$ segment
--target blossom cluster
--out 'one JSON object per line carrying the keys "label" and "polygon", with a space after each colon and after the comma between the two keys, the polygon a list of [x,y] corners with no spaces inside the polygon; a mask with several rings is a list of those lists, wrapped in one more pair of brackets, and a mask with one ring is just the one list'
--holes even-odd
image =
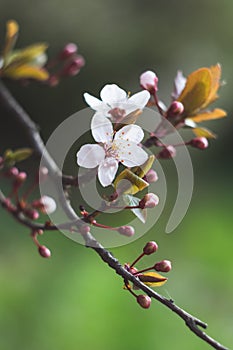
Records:
{"label": "blossom cluster", "polygon": [[137,125],[129,124],[122,127],[118,130],[114,129],[119,123],[123,123],[126,116],[137,110],[142,110],[146,105],[150,97],[149,91],[142,91],[129,98],[126,92],[115,84],[109,84],[102,89],[100,94],[101,100],[97,99],[87,93],[83,94],[86,101],[96,112],[93,117],[91,123],[91,129],[92,135],[97,144],[87,144],[81,147],[77,154],[77,161],[78,165],[87,168],[94,168],[98,165],[98,177],[101,184],[104,187],[111,185],[116,175],[120,163],[127,167],[139,166],[147,161],[148,155],[139,145],[143,139],[144,135],[142,128]]}

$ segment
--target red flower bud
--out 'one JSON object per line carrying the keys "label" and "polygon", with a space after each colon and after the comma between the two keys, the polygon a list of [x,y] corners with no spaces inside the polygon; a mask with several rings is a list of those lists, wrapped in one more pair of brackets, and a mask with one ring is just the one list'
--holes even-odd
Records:
{"label": "red flower bud", "polygon": [[50,258],[51,256],[51,251],[45,246],[39,246],[38,249],[39,254],[43,257],[46,258]]}
{"label": "red flower bud", "polygon": [[16,180],[18,183],[22,183],[26,180],[27,176],[28,175],[24,172],[19,172],[17,176],[16,175]]}
{"label": "red flower bud", "polygon": [[154,265],[154,269],[159,272],[169,272],[171,269],[172,268],[171,261],[167,260],[163,260],[159,262]]}
{"label": "red flower bud", "polygon": [[141,307],[146,309],[150,307],[151,303],[151,298],[149,296],[145,295],[138,295],[137,297],[137,301],[138,303]]}
{"label": "red flower bud", "polygon": [[148,255],[152,254],[158,250],[158,244],[156,242],[152,241],[149,242],[145,245],[143,249],[143,253],[146,255]]}
{"label": "red flower bud", "polygon": [[55,75],[51,75],[47,81],[47,84],[51,87],[56,87],[59,83],[60,82],[59,77]]}
{"label": "red flower bud", "polygon": [[171,145],[164,147],[164,149],[160,152],[159,153],[157,157],[159,158],[166,159],[172,158],[176,156],[176,149]]}
{"label": "red flower bud", "polygon": [[192,139],[189,144],[193,147],[196,148],[203,150],[207,148],[208,146],[208,140],[204,137],[199,137]]}
{"label": "red flower bud", "polygon": [[134,228],[131,226],[123,226],[119,227],[117,231],[121,234],[126,236],[129,237],[133,236],[135,232]]}
{"label": "red flower bud", "polygon": [[39,214],[37,210],[33,209],[26,209],[25,208],[24,213],[29,219],[33,220],[37,220],[39,218]]}
{"label": "red flower bud", "polygon": [[11,177],[16,178],[18,176],[19,172],[18,168],[14,167],[13,167],[9,169],[6,174],[7,177]]}
{"label": "red flower bud", "polygon": [[85,65],[85,61],[83,57],[81,55],[77,55],[79,56],[76,56],[68,62],[65,66],[63,70],[62,75],[67,76],[74,76],[78,74],[81,68]]}
{"label": "red flower bud", "polygon": [[184,106],[181,102],[177,101],[173,101],[168,109],[167,114],[167,118],[172,117],[178,116],[182,114],[184,110]]}

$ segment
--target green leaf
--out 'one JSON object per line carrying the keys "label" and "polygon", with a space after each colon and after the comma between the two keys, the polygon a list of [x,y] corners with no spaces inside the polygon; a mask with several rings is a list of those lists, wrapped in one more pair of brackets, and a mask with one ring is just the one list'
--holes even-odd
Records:
{"label": "green leaf", "polygon": [[215,139],[216,137],[216,136],[213,132],[206,128],[201,127],[199,128],[194,128],[193,130],[194,134],[198,137],[202,137]]}
{"label": "green leaf", "polygon": [[5,151],[4,156],[4,160],[7,166],[12,166],[16,163],[24,160],[30,157],[33,152],[33,150],[29,148],[23,148],[13,151],[9,149]]}
{"label": "green leaf", "polygon": [[129,194],[134,194],[140,191],[149,186],[149,184],[144,180],[135,174],[130,170],[129,169],[125,169],[118,175],[114,182],[114,186],[117,191],[120,191],[120,193]]}
{"label": "green leaf", "polygon": [[153,155],[151,155],[147,160],[145,163],[140,166],[135,167],[131,168],[131,170],[133,173],[141,178],[145,176],[146,174],[151,168],[155,159],[155,156]]}

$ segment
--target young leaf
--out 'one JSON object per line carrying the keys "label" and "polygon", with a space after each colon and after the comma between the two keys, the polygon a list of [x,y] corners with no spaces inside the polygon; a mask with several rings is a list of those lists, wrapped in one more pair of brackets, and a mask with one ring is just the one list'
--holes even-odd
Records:
{"label": "young leaf", "polygon": [[202,137],[215,139],[216,137],[216,136],[213,132],[206,128],[201,128],[202,127],[198,128],[194,128],[192,129],[194,133],[197,137]]}
{"label": "young leaf", "polygon": [[168,279],[159,274],[155,272],[146,272],[148,273],[144,273],[138,276],[141,281],[148,286],[153,287],[159,287],[165,284],[167,280]]}
{"label": "young leaf", "polygon": [[5,45],[3,50],[3,54],[4,60],[6,56],[13,48],[17,39],[18,33],[19,28],[17,22],[13,20],[9,20],[6,25],[6,32]]}
{"label": "young leaf", "polygon": [[140,166],[135,167],[131,168],[131,170],[133,173],[141,178],[145,176],[146,174],[151,168],[155,159],[155,157],[156,156],[153,155],[149,156],[149,157],[145,163]]}
{"label": "young leaf", "polygon": [[130,169],[125,169],[118,175],[114,182],[114,186],[117,191],[121,193],[128,194],[134,194],[140,191],[149,186],[149,184],[141,178],[133,173]]}
{"label": "young leaf", "polygon": [[184,106],[185,116],[191,115],[198,111],[206,102],[210,94],[212,85],[212,81],[211,72],[209,68],[200,68],[189,75],[184,89],[178,99]]}
{"label": "young leaf", "polygon": [[5,151],[4,156],[4,160],[6,165],[8,166],[12,166],[16,163],[24,160],[31,156],[31,155],[33,152],[33,150],[29,148],[23,148],[19,149],[15,150],[17,151],[13,151],[9,149]]}
{"label": "young leaf", "polygon": [[[137,216],[140,221],[144,223],[146,222],[147,215],[147,211],[146,209],[134,208],[136,209],[131,209],[131,210],[135,216]],[[141,199],[138,198],[130,195],[124,195],[123,198],[126,204],[126,205],[131,206],[138,206]]]}
{"label": "young leaf", "polygon": [[14,79],[20,79],[24,78],[40,80],[40,81],[44,81],[48,79],[49,78],[49,74],[45,69],[36,67],[37,66],[24,65],[16,66],[10,65],[9,67],[4,70],[4,75],[10,77]]}
{"label": "young leaf", "polygon": [[217,108],[212,111],[208,111],[198,114],[194,116],[188,118],[197,123],[204,121],[217,119],[225,117],[227,115],[225,111],[221,109]]}

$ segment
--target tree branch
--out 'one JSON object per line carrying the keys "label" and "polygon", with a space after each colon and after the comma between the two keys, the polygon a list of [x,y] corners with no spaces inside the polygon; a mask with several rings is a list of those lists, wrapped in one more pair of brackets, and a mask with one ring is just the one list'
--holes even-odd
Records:
{"label": "tree branch", "polygon": [[[207,329],[207,324],[183,310],[175,304],[173,300],[167,299],[145,285],[136,277],[127,271],[112,254],[101,245],[90,233],[82,234],[86,246],[96,251],[100,258],[119,275],[125,280],[130,281],[141,290],[145,292],[149,296],[158,301],[177,314],[185,323],[191,331],[204,341],[216,349],[222,350],[226,350],[228,349],[214,339],[207,335],[201,328]],[[26,133],[30,143],[38,156],[43,158],[52,178],[56,184],[62,177],[65,185],[77,184],[75,178],[64,176],[46,149],[35,124],[14,98],[1,81],[0,84],[0,102],[5,109],[17,122]],[[65,195],[63,191],[59,195],[59,199],[64,211],[70,220],[79,228],[81,223],[81,221],[74,211]],[[18,221],[25,226],[30,227],[30,221],[28,220],[20,214],[15,216]],[[4,203],[4,196],[0,192],[0,202]],[[40,229],[40,224],[38,224]]]}

